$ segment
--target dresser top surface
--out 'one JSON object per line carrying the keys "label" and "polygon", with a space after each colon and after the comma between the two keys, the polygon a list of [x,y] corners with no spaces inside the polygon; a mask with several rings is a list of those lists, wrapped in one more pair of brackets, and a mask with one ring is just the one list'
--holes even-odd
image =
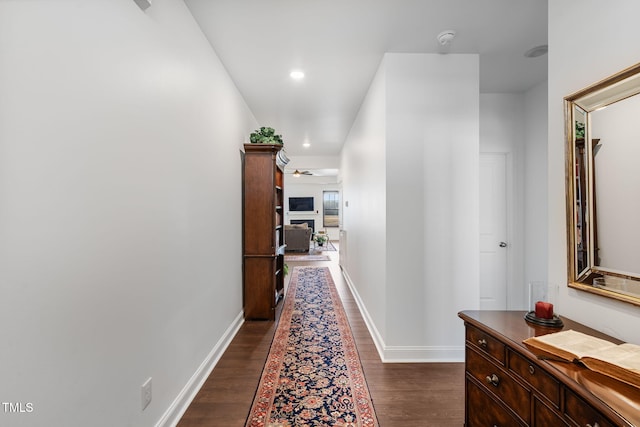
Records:
{"label": "dresser top surface", "polygon": [[[601,374],[591,371],[580,364],[547,360],[538,360],[537,362],[573,390],[578,392],[589,400],[597,399],[605,405],[634,425],[640,427],[640,390],[631,386]],[[526,311],[464,311],[459,313],[459,317],[469,324],[493,336],[530,359],[537,360],[537,355],[528,348],[522,341],[528,338],[553,333],[558,331],[571,329],[616,343],[622,343],[619,340],[567,318],[561,317],[564,324],[562,329],[533,325],[524,319]]]}
{"label": "dresser top surface", "polygon": [[522,341],[527,338],[533,337],[570,329],[578,331],[616,343],[621,343],[621,341],[584,325],[561,316],[564,326],[561,328],[553,328],[535,325],[526,321],[524,317],[526,313],[525,311],[463,311],[459,314],[463,320],[484,325],[499,334],[503,335],[505,339],[512,340],[517,345],[526,348]]}

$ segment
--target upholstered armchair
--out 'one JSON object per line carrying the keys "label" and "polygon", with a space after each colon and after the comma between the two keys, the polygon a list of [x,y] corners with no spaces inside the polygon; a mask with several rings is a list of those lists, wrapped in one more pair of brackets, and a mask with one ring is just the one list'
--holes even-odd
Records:
{"label": "upholstered armchair", "polygon": [[306,223],[302,224],[290,225],[285,225],[284,236],[286,247],[285,251],[290,252],[309,252],[312,230]]}

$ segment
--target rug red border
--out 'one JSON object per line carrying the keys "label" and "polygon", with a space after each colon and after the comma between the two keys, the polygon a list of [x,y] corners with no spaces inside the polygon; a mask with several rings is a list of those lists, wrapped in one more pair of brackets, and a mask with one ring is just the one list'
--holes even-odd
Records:
{"label": "rug red border", "polygon": [[271,427],[267,422],[276,392],[284,357],[287,350],[287,340],[295,306],[295,297],[298,284],[298,274],[303,269],[315,269],[319,275],[323,276],[328,288],[341,337],[355,405],[358,419],[351,427],[379,427],[355,342],[345,310],[328,267],[306,267],[300,266],[293,269],[282,312],[252,406],[245,427]]}

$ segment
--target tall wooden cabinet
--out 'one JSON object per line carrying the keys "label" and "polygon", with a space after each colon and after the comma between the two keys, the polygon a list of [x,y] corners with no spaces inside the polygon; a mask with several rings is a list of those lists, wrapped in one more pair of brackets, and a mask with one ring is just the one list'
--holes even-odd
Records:
{"label": "tall wooden cabinet", "polygon": [[288,161],[280,145],[260,144],[245,144],[243,160],[243,287],[244,317],[248,320],[275,320],[275,307],[284,294],[284,184],[284,167]]}

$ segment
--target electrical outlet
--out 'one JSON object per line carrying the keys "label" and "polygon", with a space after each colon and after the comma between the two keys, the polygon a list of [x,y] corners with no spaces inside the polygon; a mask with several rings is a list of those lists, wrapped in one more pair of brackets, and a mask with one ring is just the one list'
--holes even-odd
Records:
{"label": "electrical outlet", "polygon": [[152,378],[150,377],[142,384],[141,389],[141,400],[142,410],[145,410],[150,403],[152,399]]}

